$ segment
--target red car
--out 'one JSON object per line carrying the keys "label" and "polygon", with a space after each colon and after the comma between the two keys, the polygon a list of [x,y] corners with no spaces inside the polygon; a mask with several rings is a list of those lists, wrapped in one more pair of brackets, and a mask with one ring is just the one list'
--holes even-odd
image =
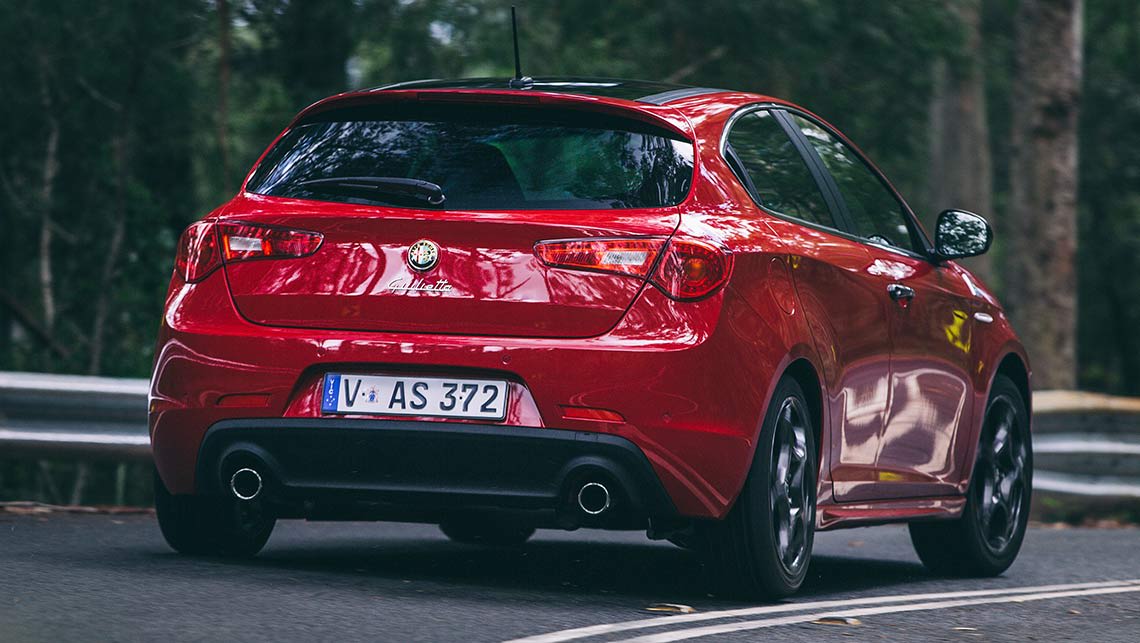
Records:
{"label": "red car", "polygon": [[1025,533],[1031,484],[1029,367],[1025,353],[994,295],[954,259],[986,252],[991,229],[977,214],[943,211],[932,243],[903,199],[855,146],[822,119],[786,101],[747,93],[612,79],[541,78],[415,82],[333,96],[302,111],[257,162],[238,195],[183,232],[159,336],[149,404],[158,520],[170,546],[187,554],[252,555],[261,550],[278,518],[394,520],[438,523],[454,541],[521,545],[538,527],[638,529],[704,552],[721,586],[754,597],[793,593],[805,578],[815,530],[907,521],[919,556],[934,571],[987,575],[1002,573],[1015,558]]}

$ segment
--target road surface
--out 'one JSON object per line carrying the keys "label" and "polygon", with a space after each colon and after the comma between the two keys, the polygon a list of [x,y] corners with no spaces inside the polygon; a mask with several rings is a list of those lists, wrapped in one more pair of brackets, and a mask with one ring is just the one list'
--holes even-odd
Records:
{"label": "road surface", "polygon": [[[933,640],[938,641],[1140,641],[1140,530],[1031,529],[1019,560],[1002,578],[979,580],[934,578],[922,571],[903,527],[880,527],[819,534],[810,578],[800,594],[781,605],[750,605],[710,596],[695,556],[666,543],[652,543],[637,533],[542,531],[522,549],[496,549],[451,544],[431,525],[281,522],[263,553],[255,560],[188,559],[168,551],[151,515],[0,514],[0,641],[133,640],[227,640],[502,641],[532,636],[531,641],[757,641]],[[653,603],[691,605],[695,613],[669,616],[645,611]],[[815,622],[825,616],[840,624]]]}

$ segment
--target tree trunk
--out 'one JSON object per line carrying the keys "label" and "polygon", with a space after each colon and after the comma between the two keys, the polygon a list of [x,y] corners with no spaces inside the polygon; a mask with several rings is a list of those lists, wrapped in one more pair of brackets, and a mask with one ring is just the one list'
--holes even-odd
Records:
{"label": "tree trunk", "polygon": [[117,264],[125,240],[127,213],[127,199],[126,194],[130,175],[128,139],[130,135],[129,108],[125,107],[120,113],[121,124],[119,133],[112,139],[112,147],[116,168],[116,202],[115,215],[111,223],[110,239],[100,272],[100,288],[96,300],[95,311],[92,324],[88,371],[92,375],[99,375],[102,369],[101,360],[104,350],[104,339]]}
{"label": "tree trunk", "polygon": [[1013,108],[1010,223],[1009,229],[1007,292],[1009,312],[1027,348],[1033,366],[1035,388],[1074,388],[1076,383],[1075,335],[1076,317],[1076,267],[1077,127],[1081,80],[1082,0],[1021,0],[1016,19],[1016,73],[1013,90]]}
{"label": "tree trunk", "polygon": [[[991,159],[986,111],[984,65],[980,23],[980,0],[966,0],[953,6],[966,34],[964,55],[959,63],[951,65],[945,60],[936,61],[934,67],[935,87],[931,102],[930,155],[927,225],[932,226],[938,213],[943,209],[956,208],[973,211],[993,220]],[[962,262],[986,282],[993,283],[992,259],[989,254]]]}
{"label": "tree trunk", "polygon": [[77,506],[82,505],[85,494],[90,473],[90,466],[87,462],[82,462],[77,465],[76,474],[73,484],[68,505]]}
{"label": "tree trunk", "polygon": [[228,196],[231,188],[231,173],[228,138],[228,91],[230,83],[231,69],[230,61],[231,43],[231,20],[228,0],[217,0],[216,4],[218,17],[219,40],[218,81],[218,99],[216,121],[216,134],[220,157],[223,190]]}
{"label": "tree trunk", "polygon": [[52,260],[54,189],[59,167],[58,149],[60,134],[60,124],[54,113],[49,80],[49,64],[45,55],[41,55],[39,61],[39,69],[41,104],[47,124],[47,134],[44,146],[44,158],[42,167],[39,200],[41,215],[39,241],[39,286],[44,328],[50,336],[54,329],[56,314]]}
{"label": "tree trunk", "polygon": [[127,192],[132,177],[131,158],[131,146],[133,135],[133,105],[147,55],[142,52],[136,52],[130,72],[129,81],[121,101],[107,103],[118,116],[116,132],[112,139],[112,150],[116,171],[115,206],[108,246],[104,254],[90,337],[88,372],[93,375],[100,374],[102,367],[101,360],[105,349],[104,340],[118,262],[124,246],[128,216],[128,201]]}

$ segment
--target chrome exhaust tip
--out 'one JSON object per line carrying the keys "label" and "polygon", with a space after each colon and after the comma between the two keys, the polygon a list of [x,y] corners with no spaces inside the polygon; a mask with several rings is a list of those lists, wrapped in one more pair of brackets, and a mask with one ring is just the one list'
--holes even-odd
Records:
{"label": "chrome exhaust tip", "polygon": [[262,476],[256,470],[249,468],[239,468],[231,477],[229,485],[232,495],[240,500],[247,501],[255,499],[261,493],[263,486]]}
{"label": "chrome exhaust tip", "polygon": [[588,482],[581,486],[577,494],[577,503],[580,510],[585,513],[592,516],[600,515],[611,507],[611,495],[609,490],[604,484],[597,482]]}

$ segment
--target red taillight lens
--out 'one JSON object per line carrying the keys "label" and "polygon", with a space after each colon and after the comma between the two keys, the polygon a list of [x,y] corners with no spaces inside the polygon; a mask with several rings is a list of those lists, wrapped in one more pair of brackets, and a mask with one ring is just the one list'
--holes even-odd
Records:
{"label": "red taillight lens", "polygon": [[316,251],[323,241],[323,234],[312,232],[249,224],[230,222],[199,221],[189,226],[181,236],[176,257],[176,269],[186,282],[197,282],[206,277],[224,261],[229,263],[256,258],[282,258],[306,256]]}
{"label": "red taillight lens", "polygon": [[713,293],[727,282],[732,269],[732,256],[730,252],[709,242],[687,239],[672,239],[658,261],[666,242],[664,238],[635,238],[631,239],[584,239],[540,242],[535,245],[535,255],[549,266],[631,275],[641,277],[647,276],[657,261],[657,266],[651,281],[670,297],[679,300],[693,300],[705,297]]}
{"label": "red taillight lens", "polygon": [[703,241],[675,238],[670,243],[653,276],[653,282],[672,298],[680,300],[693,300],[705,297],[715,292],[727,282],[732,268],[732,256],[729,251]]}
{"label": "red taillight lens", "polygon": [[320,233],[232,222],[221,222],[216,225],[221,247],[221,255],[227,263],[256,258],[276,258],[301,257],[314,253],[320,246],[324,238]]}
{"label": "red taillight lens", "polygon": [[186,282],[197,282],[204,278],[221,265],[216,234],[213,233],[213,222],[199,221],[189,226],[182,234],[179,241],[175,264],[178,273]]}
{"label": "red taillight lens", "polygon": [[555,267],[570,268],[624,274],[642,277],[647,276],[666,240],[659,238],[635,238],[631,239],[585,239],[558,241],[544,241],[535,245],[535,255],[546,264]]}

